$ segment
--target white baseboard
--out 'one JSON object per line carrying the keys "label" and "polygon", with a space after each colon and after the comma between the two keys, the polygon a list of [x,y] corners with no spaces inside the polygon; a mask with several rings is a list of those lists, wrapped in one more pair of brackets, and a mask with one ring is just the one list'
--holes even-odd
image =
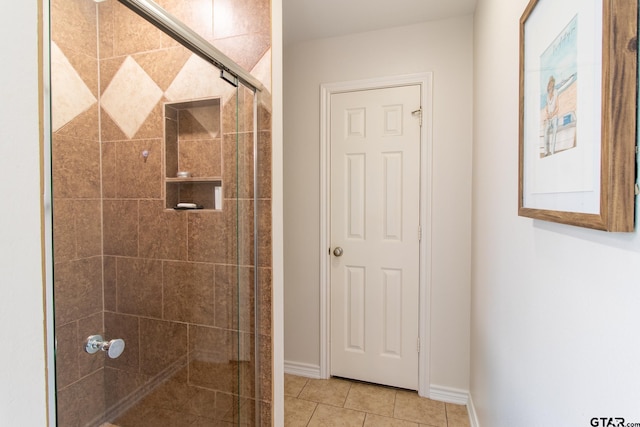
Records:
{"label": "white baseboard", "polygon": [[430,398],[434,400],[466,406],[469,416],[470,426],[473,427],[481,427],[480,426],[471,395],[468,391],[452,388],[434,385],[431,385],[430,390]]}
{"label": "white baseboard", "polygon": [[469,395],[468,391],[458,389],[435,385],[432,384],[430,387],[430,398],[434,400],[461,405],[467,405],[469,399]]}
{"label": "white baseboard", "polygon": [[471,394],[469,394],[469,399],[467,406],[470,422],[471,427],[480,427],[480,425],[475,408]]}
{"label": "white baseboard", "polygon": [[320,366],[303,363],[288,361],[285,360],[284,365],[284,373],[288,374],[305,377],[307,378],[320,379],[322,378],[320,374]]}

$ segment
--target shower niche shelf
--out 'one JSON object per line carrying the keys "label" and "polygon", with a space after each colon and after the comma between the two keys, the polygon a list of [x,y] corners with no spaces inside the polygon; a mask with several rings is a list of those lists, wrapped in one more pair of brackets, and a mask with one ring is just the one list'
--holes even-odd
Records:
{"label": "shower niche shelf", "polygon": [[[221,98],[209,98],[183,102],[165,103],[164,108],[165,191],[165,208],[171,209],[182,203],[194,203],[206,210],[222,210],[222,155],[221,138],[222,134],[221,123]],[[187,177],[177,176],[184,171],[189,173]]]}

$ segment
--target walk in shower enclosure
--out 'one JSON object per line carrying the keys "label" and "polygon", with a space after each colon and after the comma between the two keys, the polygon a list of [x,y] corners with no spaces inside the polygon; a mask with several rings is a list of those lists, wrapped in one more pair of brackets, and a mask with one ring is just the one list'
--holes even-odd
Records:
{"label": "walk in shower enclosure", "polygon": [[270,6],[268,0],[161,0],[156,3],[149,0],[51,0],[45,15],[50,18],[50,141],[52,228],[52,298],[50,347],[55,349],[55,401],[50,412],[57,426],[190,426],[271,425],[271,237]]}

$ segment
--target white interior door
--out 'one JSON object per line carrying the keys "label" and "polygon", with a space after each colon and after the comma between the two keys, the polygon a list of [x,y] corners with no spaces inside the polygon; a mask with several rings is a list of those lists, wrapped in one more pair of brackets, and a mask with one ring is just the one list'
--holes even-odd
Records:
{"label": "white interior door", "polygon": [[331,212],[330,216],[331,242],[331,357],[330,370],[332,375],[417,390],[418,386],[419,255],[420,165],[420,116],[411,113],[420,109],[421,90],[419,85],[397,87],[332,94],[330,119],[331,169]]}

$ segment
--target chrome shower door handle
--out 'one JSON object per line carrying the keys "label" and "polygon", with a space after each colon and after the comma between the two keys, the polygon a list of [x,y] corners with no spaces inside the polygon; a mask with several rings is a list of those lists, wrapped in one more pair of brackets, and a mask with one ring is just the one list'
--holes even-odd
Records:
{"label": "chrome shower door handle", "polygon": [[125,348],[125,344],[124,340],[120,339],[114,339],[109,341],[105,341],[101,335],[93,335],[89,336],[85,342],[85,351],[90,354],[93,354],[100,350],[106,352],[109,358],[116,358],[120,356],[123,352]]}

